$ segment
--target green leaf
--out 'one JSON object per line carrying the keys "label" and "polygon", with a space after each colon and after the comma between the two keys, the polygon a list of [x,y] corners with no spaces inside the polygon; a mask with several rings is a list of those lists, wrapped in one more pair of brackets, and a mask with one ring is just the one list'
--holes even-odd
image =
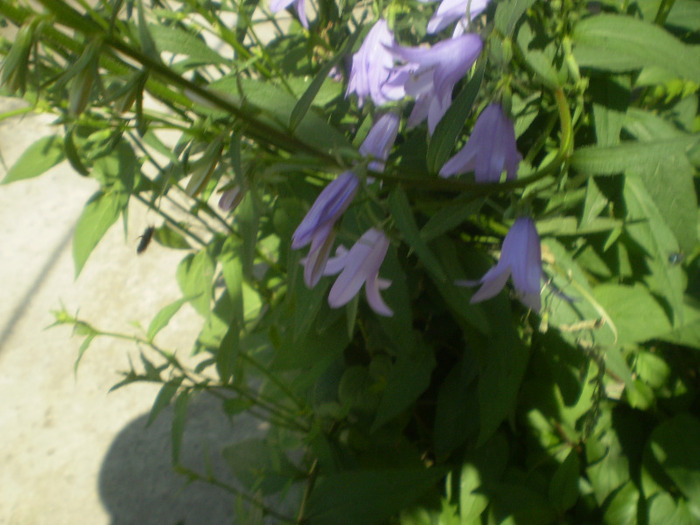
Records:
{"label": "green leaf", "polygon": [[444,470],[434,469],[396,469],[352,471],[320,477],[310,497],[307,517],[310,525],[354,525],[358,524],[369,525],[382,522],[398,511],[408,506],[444,476]]}
{"label": "green leaf", "polygon": [[205,318],[209,317],[211,310],[211,304],[213,297],[213,289],[214,263],[208,250],[204,249],[194,254],[190,254],[183,259],[178,266],[176,273],[177,280],[184,296],[190,298],[190,302],[197,312]]}
{"label": "green leaf", "polygon": [[128,193],[133,190],[136,177],[138,164],[132,147],[125,140],[121,140],[108,156],[102,157],[95,162],[93,166],[92,176],[96,179],[104,186],[109,186]]}
{"label": "green leaf", "polygon": [[672,320],[675,328],[683,323],[683,293],[685,286],[682,269],[677,265],[668,264],[668,255],[679,252],[679,246],[673,234],[669,229],[641,181],[633,177],[626,177],[623,192],[627,213],[628,224],[626,228],[628,233],[646,252],[649,257],[646,262],[652,275],[647,279],[650,289],[659,294],[667,300],[673,311]]}
{"label": "green leaf", "polygon": [[172,26],[149,24],[148,29],[152,37],[154,44],[159,50],[187,56],[198,64],[219,64],[225,62],[224,58],[211,48],[202,40],[196,36],[177,27]]}
{"label": "green leaf", "polygon": [[118,192],[110,191],[106,193],[99,191],[93,195],[84,208],[76,225],[73,241],[73,255],[76,279],[80,273],[90,254],[107,231],[116,221],[128,202],[128,195]]}
{"label": "green leaf", "polygon": [[550,482],[549,489],[549,500],[558,512],[562,514],[567,510],[574,506],[579,497],[579,476],[580,462],[576,450],[572,448],[563,463],[559,465]]}
{"label": "green leaf", "polygon": [[295,105],[291,112],[289,122],[289,128],[293,131],[305,117],[314,100],[317,96],[323,84],[327,82],[333,82],[328,78],[331,71],[345,56],[349,50],[351,50],[361,31],[358,30],[350,37],[342,48],[334,58],[324,64],[306,90]]}
{"label": "green leaf", "polygon": [[654,459],[682,493],[688,501],[690,510],[696,519],[700,520],[700,422],[697,418],[687,414],[680,414],[664,422],[654,429],[650,439],[650,448]]}
{"label": "green leaf", "polygon": [[371,430],[373,432],[409,407],[429,386],[432,372],[436,365],[432,349],[418,343],[414,352],[400,355],[393,367],[379,405]]}
{"label": "green leaf", "polygon": [[57,135],[53,135],[42,138],[30,145],[8,171],[1,184],[6,184],[20,180],[32,178],[39,176],[55,165],[64,160],[63,139]]}
{"label": "green leaf", "polygon": [[438,260],[428,246],[421,237],[408,201],[405,193],[401,186],[397,185],[391,193],[389,201],[392,216],[408,244],[416,253],[421,261],[436,280],[446,282],[447,277]]}
{"label": "green leaf", "polygon": [[154,233],[154,240],[161,245],[173,249],[191,249],[191,247],[183,235],[166,224],[156,229]]}
{"label": "green leaf", "polygon": [[216,353],[216,367],[222,384],[226,386],[233,375],[235,366],[240,350],[240,324],[234,321],[229,326],[227,331],[222,340]]}
{"label": "green leaf", "polygon": [[576,171],[593,175],[616,175],[627,171],[638,172],[651,164],[655,165],[660,163],[666,158],[670,156],[686,155],[687,151],[700,140],[700,134],[681,136],[674,138],[649,142],[628,142],[615,146],[600,147],[596,146],[580,148],[575,151],[571,158],[571,165]]}
{"label": "green leaf", "polygon": [[623,487],[616,492],[605,513],[603,519],[606,524],[625,525],[635,525],[638,523],[637,518],[637,510],[640,494],[638,489],[632,481],[628,481]]}
{"label": "green leaf", "polygon": [[646,341],[670,331],[671,325],[664,310],[651,294],[646,287],[641,284],[630,286],[611,284],[598,285],[594,290],[595,297],[613,321],[617,331],[617,344],[622,345]]}
{"label": "green leaf", "polygon": [[281,490],[300,474],[278,445],[261,439],[249,438],[225,447],[222,451],[222,455],[232,473],[249,491],[254,492],[260,491],[264,495],[273,494]]}
{"label": "green leaf", "polygon": [[465,87],[454,100],[444,116],[437,125],[431,138],[427,153],[426,162],[430,173],[438,173],[440,169],[447,160],[471,110],[482,82],[486,61],[482,61],[481,65],[476,71]]}
{"label": "green leaf", "polygon": [[179,461],[182,442],[185,428],[187,413],[187,408],[190,397],[189,391],[183,390],[176,399],[174,405],[173,419],[171,429],[172,461],[174,465],[178,465]]}
{"label": "green leaf", "polygon": [[573,35],[574,57],[580,66],[618,72],[629,71],[647,66],[657,66],[679,76],[700,83],[700,52],[698,47],[685,45],[663,29],[655,25],[628,16],[607,14],[602,14],[588,18],[576,24]]}
{"label": "green leaf", "polygon": [[190,297],[184,297],[169,304],[162,308],[155,316],[149,325],[147,332],[147,340],[152,341],[159,331],[160,331],[167,326],[172,318],[183,305],[191,299]]}
{"label": "green leaf", "polygon": [[530,8],[535,2],[535,0],[506,0],[498,2],[495,17],[495,28],[505,37],[511,37],[517,23],[526,10]]}
{"label": "green leaf", "polygon": [[475,380],[478,369],[473,359],[466,354],[458,363],[454,365],[442,384],[438,396],[435,416],[434,433],[435,453],[438,459],[445,457],[468,439],[474,437],[478,431],[478,420],[475,416],[479,411]]}
{"label": "green leaf", "polygon": [[501,434],[497,434],[481,447],[468,452],[463,459],[460,475],[459,488],[459,502],[461,523],[470,525],[481,524],[480,516],[489,504],[489,497],[485,494],[483,489],[499,481],[503,474],[508,463],[509,448],[506,440]]}
{"label": "green leaf", "polygon": [[163,384],[155,399],[145,426],[149,427],[156,419],[163,409],[167,407],[173,397],[177,392],[184,378],[181,376]]}
{"label": "green leaf", "polygon": [[150,29],[146,21],[142,0],[137,0],[137,6],[138,28],[139,39],[143,53],[155,61],[160,62],[160,55],[150,32]]}

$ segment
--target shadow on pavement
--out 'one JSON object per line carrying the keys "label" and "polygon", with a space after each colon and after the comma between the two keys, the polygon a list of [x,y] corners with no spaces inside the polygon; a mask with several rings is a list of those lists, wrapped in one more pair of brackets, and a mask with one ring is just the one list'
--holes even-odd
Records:
{"label": "shadow on pavement", "polygon": [[[171,436],[172,408],[165,409],[150,427],[144,428],[149,415],[138,417],[121,431],[111,446],[103,462],[99,477],[99,491],[102,502],[111,517],[111,525],[214,525],[237,524],[233,512],[235,496],[223,490],[204,483],[186,484],[186,478],[174,472],[171,460]],[[231,476],[221,461],[220,451],[223,445],[260,434],[256,420],[243,417],[236,418],[235,427],[223,416],[218,400],[203,396],[189,402],[187,423],[181,451],[181,463],[202,474],[206,472],[205,454],[209,457],[214,473],[222,481],[232,483]]]}

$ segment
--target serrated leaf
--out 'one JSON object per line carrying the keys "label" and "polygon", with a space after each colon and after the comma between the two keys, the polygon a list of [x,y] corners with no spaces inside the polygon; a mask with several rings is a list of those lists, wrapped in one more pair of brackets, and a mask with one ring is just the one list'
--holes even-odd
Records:
{"label": "serrated leaf", "polygon": [[84,208],[75,228],[73,240],[73,255],[76,279],[90,255],[103,236],[117,220],[120,214],[125,208],[128,201],[128,195],[118,192],[111,191],[106,193],[99,191],[93,195]]}
{"label": "serrated leaf", "polygon": [[205,42],[194,35],[183,30],[177,27],[163,25],[149,24],[148,29],[153,41],[155,47],[161,51],[165,51],[186,56],[197,63],[204,64],[220,64],[226,60],[215,51],[208,46]]}
{"label": "serrated leaf", "polygon": [[20,157],[8,171],[5,177],[2,181],[2,185],[17,181],[36,177],[43,174],[52,167],[65,159],[62,136],[52,135],[38,140],[28,147]]}
{"label": "serrated leaf", "polygon": [[685,155],[688,150],[700,140],[700,135],[696,134],[669,139],[659,140],[651,142],[628,142],[613,146],[601,147],[597,146],[580,148],[575,150],[571,158],[571,167],[579,172],[595,175],[611,175],[620,174],[626,171],[637,171],[645,168],[650,164],[658,164],[670,155]]}
{"label": "serrated leaf", "polygon": [[576,25],[573,33],[574,57],[580,66],[620,72],[629,71],[647,66],[656,66],[687,79],[700,83],[700,51],[698,47],[685,45],[665,30],[653,24],[628,16],[608,14],[603,14],[587,18]]}

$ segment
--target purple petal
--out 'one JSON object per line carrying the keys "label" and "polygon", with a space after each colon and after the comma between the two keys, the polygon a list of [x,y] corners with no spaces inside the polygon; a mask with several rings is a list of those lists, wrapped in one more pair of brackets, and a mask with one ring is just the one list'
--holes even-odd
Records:
{"label": "purple petal", "polygon": [[370,277],[376,278],[380,267],[388,249],[389,241],[381,231],[371,228],[352,246],[346,257],[344,269],[339,275],[329,293],[328,300],[330,307],[336,308],[348,303],[358,292],[362,286]]}
{"label": "purple petal", "polygon": [[[359,149],[360,153],[366,157],[374,157],[383,161],[387,159],[397,136],[400,119],[398,115],[394,113],[386,113],[379,118],[374,124]],[[370,163],[374,171],[383,171],[385,165],[380,162]]]}
{"label": "purple petal", "polygon": [[383,300],[379,292],[380,288],[386,288],[385,284],[387,280],[379,279],[374,275],[367,280],[365,287],[366,295],[369,306],[378,314],[390,317],[393,316],[393,312],[386,304]]}
{"label": "purple petal", "polygon": [[427,33],[432,34],[439,32],[453,22],[460,19],[465,18],[465,14],[469,7],[469,17],[473,19],[485,10],[489,0],[443,0],[433,16],[430,20],[427,26]]}
{"label": "purple petal", "polygon": [[359,181],[353,173],[349,171],[343,173],[325,187],[314,203],[292,236],[292,249],[298,249],[310,243],[316,231],[320,228],[325,227],[327,223],[334,223],[349,206],[356,192]]}
{"label": "purple petal", "polygon": [[[521,298],[527,298],[527,305],[534,310],[540,311],[540,280],[542,268],[540,240],[533,220],[524,216],[517,219],[511,228],[504,242],[503,251],[509,250],[509,257],[512,261],[513,282],[516,290]],[[511,243],[507,245],[509,238],[513,239]]]}
{"label": "purple petal", "polygon": [[329,256],[335,237],[333,230],[333,224],[329,223],[328,225],[318,231],[314,236],[309,253],[304,264],[304,280],[307,287],[312,288],[318,283],[321,277],[325,274],[325,270]]}
{"label": "purple petal", "polygon": [[473,303],[479,302],[493,297],[499,293],[502,290],[510,275],[510,268],[504,266],[499,262],[497,265],[489,270],[481,279],[482,285],[480,289],[471,297],[470,302]]}

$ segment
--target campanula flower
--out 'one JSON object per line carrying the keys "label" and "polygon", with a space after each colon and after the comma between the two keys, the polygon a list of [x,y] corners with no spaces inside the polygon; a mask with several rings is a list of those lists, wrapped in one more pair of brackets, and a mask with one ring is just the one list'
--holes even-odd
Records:
{"label": "campanula flower", "polygon": [[308,30],[309,26],[305,11],[304,0],[270,0],[270,9],[272,13],[276,13],[288,7],[293,4],[296,9],[301,25]]}
{"label": "campanula flower", "polygon": [[360,153],[365,157],[372,157],[380,160],[371,161],[368,166],[371,170],[379,172],[383,171],[385,167],[384,161],[388,158],[391,149],[396,139],[400,121],[399,115],[391,112],[384,114],[376,120],[359,149]]}
{"label": "campanula flower", "polygon": [[428,118],[428,133],[432,134],[437,124],[442,118],[452,102],[452,92],[456,83],[466,75],[478,57],[483,47],[483,42],[480,36],[475,34],[465,34],[458,37],[438,42],[430,48],[418,47],[403,47],[396,45],[390,48],[393,55],[404,61],[405,65],[396,68],[393,76],[387,83],[393,86],[402,83],[407,94],[413,96],[416,101],[408,122],[410,128]]}
{"label": "campanula flower", "polygon": [[245,195],[245,193],[239,185],[237,185],[232,187],[225,190],[222,194],[218,203],[218,205],[221,210],[226,212],[235,209],[242,200]]}
{"label": "campanula flower", "polygon": [[330,274],[340,272],[329,293],[328,299],[329,305],[333,308],[338,308],[348,303],[360,290],[364,283],[367,300],[370,306],[376,313],[386,316],[393,316],[393,311],[384,303],[379,291],[388,288],[392,282],[378,277],[380,267],[386,255],[389,245],[389,240],[383,232],[374,228],[370,228],[360,238],[349,251],[338,250],[339,256],[329,261],[325,273]]}
{"label": "campanula flower", "polygon": [[292,249],[298,249],[311,244],[304,275],[307,286],[312,287],[317,283],[323,273],[323,268],[331,250],[334,237],[334,224],[346,210],[352,201],[356,193],[359,181],[354,173],[348,171],[343,173],[324,188],[292,236]]}
{"label": "campanula flower", "polygon": [[[488,4],[489,0],[443,0],[440,4],[432,17],[429,21],[427,27],[427,33],[432,34],[439,32],[457,20],[463,20],[456,29],[456,36],[462,34],[463,30],[463,26],[467,24],[469,20],[474,18],[483,12]],[[469,13],[467,17],[467,10]]]}
{"label": "campanula flower", "polygon": [[351,69],[346,96],[352,93],[356,93],[358,97],[358,106],[362,106],[366,97],[370,97],[376,107],[392,100],[399,100],[405,96],[402,85],[388,85],[387,83],[394,71],[394,58],[389,49],[396,45],[395,37],[389,28],[386,20],[380,18],[368,33],[358,51],[353,55]]}
{"label": "campanula flower", "polygon": [[496,266],[492,268],[478,281],[456,281],[458,285],[474,286],[480,284],[480,288],[471,298],[472,303],[478,302],[491,298],[500,292],[511,274],[516,293],[523,304],[536,311],[541,309],[540,288],[540,281],[542,270],[542,265],[540,241],[534,222],[530,218],[522,217],[516,220],[505,237],[503,244],[500,258]]}
{"label": "campanula flower", "polygon": [[505,114],[500,104],[495,103],[488,106],[479,116],[467,143],[462,150],[449,160],[439,172],[444,177],[474,171],[476,182],[486,182],[495,183],[500,182],[502,171],[506,170],[506,180],[514,180],[517,175],[518,167],[522,157],[517,148],[513,123]]}

